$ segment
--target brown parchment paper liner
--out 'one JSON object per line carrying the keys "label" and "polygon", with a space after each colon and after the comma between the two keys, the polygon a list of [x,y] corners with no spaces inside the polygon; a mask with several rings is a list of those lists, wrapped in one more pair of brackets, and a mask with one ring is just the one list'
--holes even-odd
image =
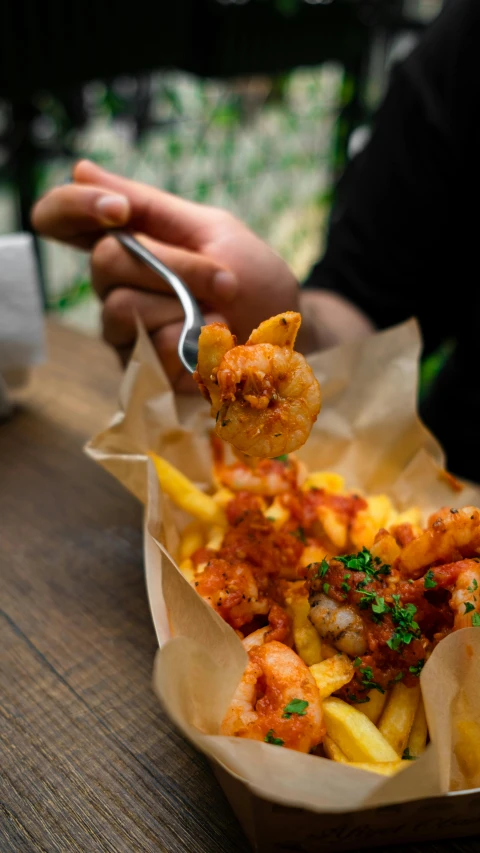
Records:
{"label": "brown parchment paper liner", "polygon": [[[324,759],[257,742],[218,736],[219,726],[248,659],[234,631],[199,598],[172,560],[186,518],[161,491],[151,462],[147,462],[146,451],[157,451],[204,489],[211,484],[211,460],[208,434],[211,424],[208,408],[199,396],[175,397],[145,332],[140,328],[137,344],[120,390],[120,408],[109,427],[87,445],[86,452],[108,470],[145,504],[145,564],[150,607],[160,646],[154,669],[154,688],[173,721],[200,750],[246,784],[254,794],[274,802],[325,812],[351,811],[430,797],[472,786],[472,780],[465,779],[453,753],[455,721],[467,709],[471,719],[480,723],[480,630],[469,628],[451,635],[439,645],[422,672],[421,683],[432,742],[422,757],[393,778],[380,777]],[[315,355],[309,360],[322,387],[323,407],[306,447],[299,454],[312,470],[327,469],[343,474],[348,485],[369,492],[387,492],[401,508],[418,505],[426,515],[444,505],[480,504],[480,489],[466,483],[461,494],[455,493],[442,475],[443,451],[416,416],[418,362],[421,346],[417,324],[413,321],[358,342]]]}

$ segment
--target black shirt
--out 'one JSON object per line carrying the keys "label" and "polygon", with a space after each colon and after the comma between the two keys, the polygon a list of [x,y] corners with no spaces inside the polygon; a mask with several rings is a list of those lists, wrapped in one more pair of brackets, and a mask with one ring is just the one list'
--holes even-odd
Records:
{"label": "black shirt", "polygon": [[455,473],[480,482],[480,342],[477,337],[480,327],[479,267],[480,249],[479,217],[480,191],[480,0],[453,0],[425,35],[420,45],[396,71],[388,93],[378,114],[370,143],[348,168],[332,217],[327,250],[321,262],[314,268],[305,286],[336,291],[363,309],[380,329],[416,315],[420,323],[427,354],[446,339],[453,338],[457,348],[422,408],[422,417],[446,449],[448,466]]}

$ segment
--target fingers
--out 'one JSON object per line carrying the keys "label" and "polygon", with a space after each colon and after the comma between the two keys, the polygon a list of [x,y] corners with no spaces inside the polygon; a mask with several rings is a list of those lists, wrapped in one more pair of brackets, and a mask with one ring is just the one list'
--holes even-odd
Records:
{"label": "fingers", "polygon": [[[179,276],[190,288],[198,300],[204,303],[220,307],[229,303],[234,299],[238,289],[238,283],[235,276],[216,262],[200,254],[170,246],[139,235],[139,241]],[[103,300],[114,287],[132,286],[154,293],[172,294],[171,288],[152,270],[131,254],[112,236],[108,236],[97,243],[92,253],[91,263],[93,287]]]}
{"label": "fingers", "polygon": [[[141,320],[150,336],[164,368],[175,389],[179,391],[190,391],[194,385],[184,377],[185,372],[178,356],[178,343],[184,320],[183,310],[176,298],[140,291],[126,287],[113,289],[105,299],[103,313],[103,332],[105,340],[116,349],[123,363],[128,360],[137,335],[137,318]],[[224,322],[222,315],[210,314],[205,317],[207,323],[217,321]]]}
{"label": "fingers", "polygon": [[180,304],[176,298],[167,296],[161,297],[157,295],[125,287],[112,290],[105,299],[102,316],[104,337],[107,343],[120,350],[126,349],[132,345],[136,337],[136,317],[142,321],[148,333],[154,332],[165,325],[183,321],[183,312]]}
{"label": "fingers", "polygon": [[90,248],[104,233],[106,228],[122,226],[128,222],[131,213],[130,202],[124,195],[91,186],[79,186],[68,184],[54,189],[36,203],[32,211],[31,218],[33,227],[40,233],[85,249]]}
{"label": "fingers", "polygon": [[208,237],[211,228],[218,220],[231,218],[228,213],[186,200],[144,184],[117,176],[88,161],[81,161],[74,167],[73,176],[76,185],[94,185],[115,194],[124,195],[130,203],[131,211],[130,227],[160,240],[192,249],[198,249]]}

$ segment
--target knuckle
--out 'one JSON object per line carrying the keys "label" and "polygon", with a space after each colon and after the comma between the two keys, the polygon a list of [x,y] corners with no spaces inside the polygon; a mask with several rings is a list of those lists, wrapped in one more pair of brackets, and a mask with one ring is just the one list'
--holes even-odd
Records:
{"label": "knuckle", "polygon": [[121,251],[117,242],[114,237],[108,236],[96,243],[91,255],[90,265],[93,279],[103,278],[114,275],[118,260]]}

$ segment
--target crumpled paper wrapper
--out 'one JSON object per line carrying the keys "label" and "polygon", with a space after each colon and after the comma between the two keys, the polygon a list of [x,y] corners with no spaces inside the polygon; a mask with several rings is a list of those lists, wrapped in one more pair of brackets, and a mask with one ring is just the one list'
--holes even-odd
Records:
{"label": "crumpled paper wrapper", "polygon": [[[211,486],[211,458],[208,434],[211,427],[209,408],[199,395],[175,397],[146,333],[140,328],[137,344],[121,387],[120,408],[108,429],[89,442],[87,452],[145,503],[145,559],[148,594],[160,648],[154,667],[154,688],[172,720],[201,751],[262,799],[289,806],[329,813],[367,809],[442,795],[452,789],[459,791],[477,784],[455,758],[455,724],[466,709],[471,720],[480,723],[480,631],[472,627],[452,634],[439,645],[422,672],[421,683],[432,742],[422,757],[396,776],[388,779],[324,759],[254,741],[219,736],[219,728],[248,658],[234,631],[200,598],[175,565],[174,557],[181,529],[188,520],[161,491],[147,451],[155,451],[173,463],[204,490]],[[416,412],[418,364],[422,344],[415,320],[373,336],[317,355],[309,359],[322,388],[323,408],[306,445],[298,454],[312,470],[333,470],[345,476],[348,485],[371,493],[386,492],[401,510],[415,504],[427,515],[442,506],[480,505],[480,488],[465,483],[461,492],[455,491],[443,475],[444,458],[440,446],[420,421]]]}

